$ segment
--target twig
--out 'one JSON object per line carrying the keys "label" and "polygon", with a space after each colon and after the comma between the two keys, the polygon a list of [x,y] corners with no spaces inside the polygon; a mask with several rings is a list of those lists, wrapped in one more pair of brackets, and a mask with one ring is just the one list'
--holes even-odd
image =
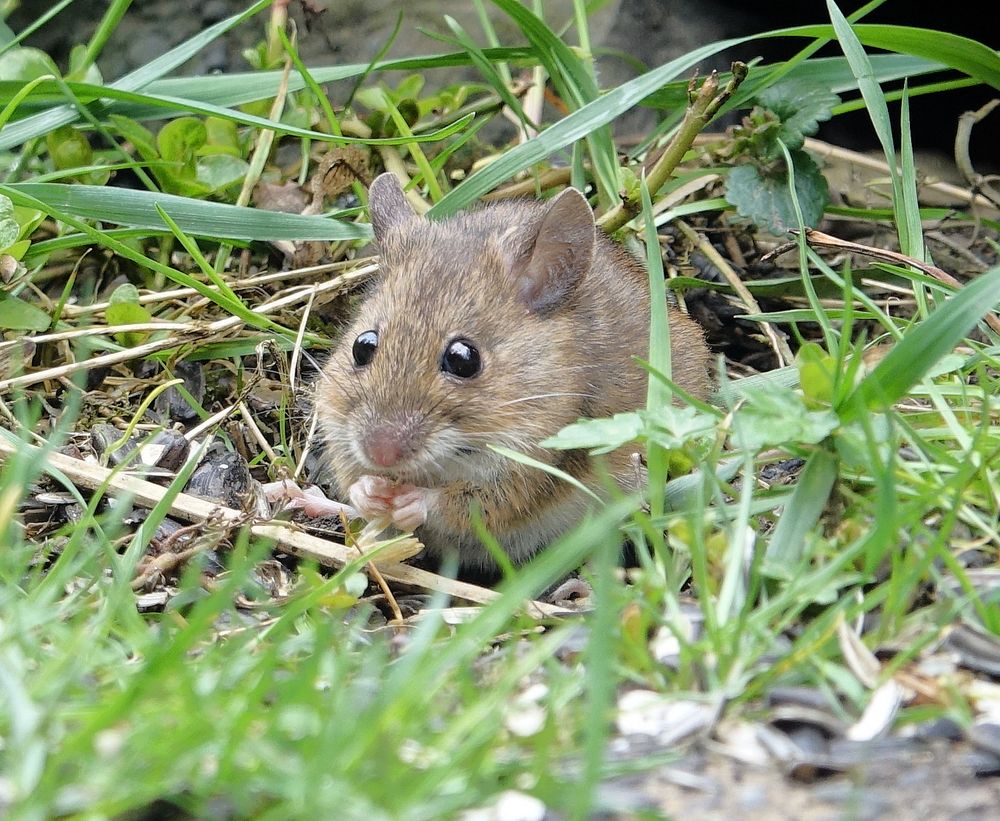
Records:
{"label": "twig", "polygon": [[[726,260],[707,239],[696,232],[682,220],[676,220],[675,224],[692,244],[707,257],[720,272],[737,294],[750,313],[762,313],[760,306],[742,281]],[[758,323],[769,341],[779,361],[779,368],[794,361],[794,356],[784,338],[775,331],[771,323],[762,321]]]}
{"label": "twig", "polygon": [[[696,77],[689,82],[689,103],[683,119],[675,135],[663,153],[647,174],[647,185],[652,196],[664,185],[694,143],[695,139],[721,107],[731,96],[747,76],[747,66],[740,62],[733,62],[731,79],[720,93],[718,75],[714,71],[702,84],[699,89],[695,90]],[[616,231],[641,212],[641,202],[639,193],[635,192],[598,220],[598,224],[609,233]]]}
{"label": "twig", "polygon": [[[109,491],[128,495],[133,504],[151,509],[165,497],[168,488],[55,452],[44,455],[44,470],[60,473],[78,485],[88,489],[105,488]],[[288,522],[273,521],[248,525],[251,535],[273,541],[278,550],[315,561],[323,566],[338,568],[357,560],[357,552],[344,545],[304,533]],[[498,598],[498,592],[475,585],[450,579],[409,565],[393,563],[379,565],[380,573],[389,581],[431,592],[442,592],[452,597],[482,604],[490,603]],[[247,523],[247,514],[185,493],[177,493],[171,502],[170,516],[189,522],[219,521],[224,524],[242,526]],[[18,453],[28,453],[38,460],[42,459],[43,449],[21,442],[15,443],[0,437],[0,461]],[[570,611],[546,603],[530,600],[524,603],[525,613],[535,618],[564,615]]]}
{"label": "twig", "polygon": [[972,164],[969,148],[969,144],[973,126],[990,114],[1000,103],[1000,99],[994,99],[987,103],[977,110],[963,113],[959,119],[954,148],[956,165],[959,170],[975,192],[987,197],[996,207],[1000,207],[1000,193],[989,184],[989,178],[977,173]]}
{"label": "twig", "polygon": [[[838,159],[888,176],[888,166],[885,161],[813,138],[806,138],[804,147],[809,153],[814,154],[823,160]],[[922,183],[922,190],[931,191],[958,202],[985,207],[995,207],[982,193],[975,193],[956,185],[941,181]],[[701,135],[707,141],[718,140],[718,135]]]}
{"label": "twig", "polygon": [[[962,283],[950,274],[935,266],[900,253],[885,249],[881,249],[841,239],[807,227],[805,231],[805,239],[811,246],[855,253],[872,258],[915,268],[923,273],[957,289],[961,289]],[[797,242],[789,242],[776,247],[761,258],[763,263],[797,247]],[[983,317],[994,331],[1000,333],[1000,318],[992,310]]]}

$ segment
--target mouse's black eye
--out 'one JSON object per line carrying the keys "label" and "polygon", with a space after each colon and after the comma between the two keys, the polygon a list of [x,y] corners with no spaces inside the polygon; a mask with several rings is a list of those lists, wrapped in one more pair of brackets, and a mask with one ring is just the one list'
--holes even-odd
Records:
{"label": "mouse's black eye", "polygon": [[352,347],[352,352],[354,363],[356,367],[362,367],[366,366],[370,363],[376,352],[378,344],[378,333],[373,330],[368,330],[358,335],[355,340]]}
{"label": "mouse's black eye", "polygon": [[473,378],[481,371],[481,358],[478,350],[469,340],[457,339],[450,342],[442,356],[440,367],[442,371],[463,379]]}

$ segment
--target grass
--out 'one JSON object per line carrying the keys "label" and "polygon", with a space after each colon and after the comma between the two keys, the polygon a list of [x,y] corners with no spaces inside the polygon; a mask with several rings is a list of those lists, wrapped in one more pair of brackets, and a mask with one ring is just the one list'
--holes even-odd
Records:
{"label": "grass", "polygon": [[[303,345],[319,352],[329,328],[310,311],[354,283],[345,253],[369,235],[357,206],[307,216],[233,206],[243,181],[198,198],[159,190],[162,178],[116,127],[112,114],[138,122],[183,115],[235,124],[243,142],[217,151],[245,162],[266,132],[286,144],[361,145],[377,164],[405,168],[417,189],[441,193],[429,213],[446,216],[523,173],[540,185],[556,156],[591,178],[602,210],[628,190],[640,216],[620,236],[643,235],[652,271],[659,271],[655,212],[674,189],[647,190],[633,168],[622,169],[607,124],[642,100],[680,121],[689,69],[735,42],[708,44],[604,94],[599,93],[580,28],[560,36],[556,25],[507,0],[495,4],[520,24],[528,46],[498,46],[454,25],[458,52],[366,66],[313,67],[282,80],[283,55],[254,73],[180,80],[170,73],[220,34],[269,8],[260,2],[112,84],[86,74],[1,82],[0,191],[19,209],[1,213],[7,249],[22,264],[3,286],[0,321],[7,333],[0,384],[4,442],[0,502],[0,813],[13,818],[144,818],[158,813],[223,818],[448,818],[516,793],[573,819],[616,808],[609,782],[674,760],[685,747],[672,743],[649,757],[612,752],[621,695],[648,689],[665,704],[710,706],[709,713],[753,720],[778,686],[814,687],[847,724],[858,720],[873,698],[960,624],[997,643],[1000,617],[995,589],[976,567],[996,568],[1000,536],[998,336],[984,320],[1000,300],[1000,268],[987,266],[957,291],[910,264],[831,263],[799,234],[788,275],[746,286],[795,308],[756,317],[781,324],[796,351],[797,388],[767,374],[723,382],[717,404],[683,411],[667,407],[670,350],[655,332],[648,408],[635,424],[653,476],[673,476],[640,499],[617,499],[499,584],[496,599],[466,614],[442,593],[408,601],[421,615],[389,624],[358,563],[336,571],[309,562],[274,562],[273,544],[236,527],[205,526],[192,560],[149,590],[133,591],[137,569],[167,538],[159,530],[194,464],[188,463],[151,511],[132,517],[127,497],[81,490],[25,445],[84,447],[91,425],[105,417],[155,430],[140,403],[183,359],[204,362],[218,382],[194,410],[222,447],[248,452],[258,478],[295,474],[311,463],[288,374]],[[866,106],[887,159],[891,209],[853,207],[846,216],[874,227],[890,219],[901,253],[928,262],[927,220],[946,216],[921,206],[905,101],[926,73],[958,69],[930,85],[939,94],[972,80],[998,86],[1000,58],[985,46],[941,33],[921,38],[903,27],[865,26],[828,4],[831,23],[760,35],[810,39],[796,60],[755,69],[723,108],[747,109],[755,93],[784,77],[804,77],[848,95],[833,112]],[[541,66],[569,111],[457,183],[443,164],[476,143],[470,132],[512,98],[502,79],[522,65]],[[979,716],[972,679],[951,671],[884,720],[896,730],[945,715],[967,729]],[[300,266],[276,279],[237,267],[265,258],[264,242],[323,241],[339,259],[327,267]],[[583,563],[594,606],[583,616],[535,618],[524,605]],[[429,74],[462,63],[480,67],[483,83],[412,98],[396,96],[399,69]],[[331,111],[313,96],[318,84],[351,78],[384,92],[385,112]],[[689,150],[683,179],[706,179],[704,200],[673,218],[733,217],[733,209],[708,179],[721,169]],[[141,289],[118,328],[105,315],[110,263]],[[53,156],[71,122],[91,137],[76,165],[55,166]],[[896,145],[884,81],[908,74],[902,109],[902,145]],[[125,191],[91,176],[109,169],[148,171],[140,188]],[[114,1],[86,54],[96,57],[128,4]],[[636,545],[637,565],[626,577],[615,565],[623,526]],[[765,471],[802,460],[793,483],[768,486]],[[34,334],[38,355],[29,369],[17,362],[23,337]],[[86,371],[112,367],[101,390],[83,391]],[[304,118],[282,117],[271,102],[281,92]],[[810,56],[828,38],[839,43],[845,58]],[[998,223],[980,223],[995,255]],[[607,425],[586,435],[614,439],[623,428]],[[158,376],[138,367],[142,361],[167,366]],[[946,214],[958,227],[972,219],[959,211]],[[228,270],[215,266],[235,246]],[[196,157],[163,157],[178,167]],[[143,322],[176,322],[169,332]],[[710,732],[711,717],[691,732]]]}

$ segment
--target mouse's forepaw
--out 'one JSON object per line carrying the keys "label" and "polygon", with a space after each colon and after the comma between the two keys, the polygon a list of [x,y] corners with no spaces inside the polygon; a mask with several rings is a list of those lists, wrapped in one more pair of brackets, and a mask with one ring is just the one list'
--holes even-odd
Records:
{"label": "mouse's forepaw", "polygon": [[368,521],[387,520],[403,531],[412,531],[427,521],[431,490],[404,484],[395,484],[383,477],[365,475],[349,487],[348,493],[351,503],[362,517]]}
{"label": "mouse's forepaw", "polygon": [[430,502],[431,490],[410,486],[402,486],[403,490],[395,497],[392,518],[393,523],[402,531],[411,532],[427,521]]}

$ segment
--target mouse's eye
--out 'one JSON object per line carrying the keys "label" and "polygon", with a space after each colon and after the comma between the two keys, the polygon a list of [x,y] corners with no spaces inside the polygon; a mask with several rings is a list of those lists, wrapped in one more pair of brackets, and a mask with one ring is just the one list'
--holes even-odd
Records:
{"label": "mouse's eye", "polygon": [[481,369],[481,358],[478,350],[469,340],[457,339],[450,342],[442,356],[440,368],[444,372],[465,379],[471,378],[477,375]]}
{"label": "mouse's eye", "polygon": [[364,367],[370,363],[376,352],[378,345],[378,333],[373,330],[369,330],[358,335],[355,340],[352,347],[352,353],[355,366],[360,367]]}

